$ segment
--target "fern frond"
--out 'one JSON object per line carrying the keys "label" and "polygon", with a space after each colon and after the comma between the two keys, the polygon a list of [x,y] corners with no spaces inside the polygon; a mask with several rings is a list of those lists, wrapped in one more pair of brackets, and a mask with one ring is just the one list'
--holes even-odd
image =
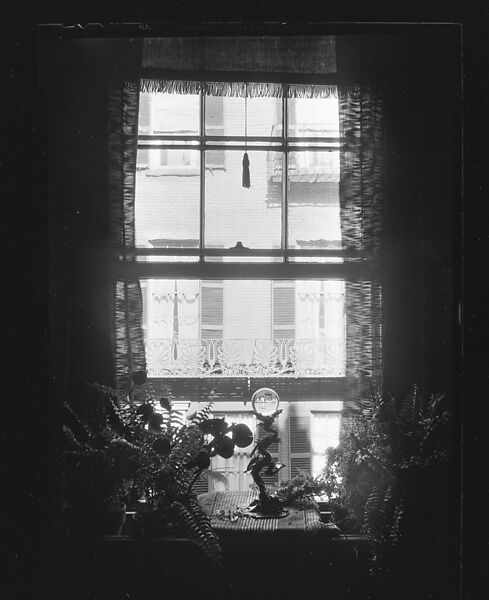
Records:
{"label": "fern frond", "polygon": [[397,503],[392,517],[392,526],[390,532],[390,540],[393,545],[397,545],[402,537],[402,528],[404,517],[404,505],[402,496]]}
{"label": "fern frond", "polygon": [[399,492],[396,486],[391,484],[387,488],[384,496],[383,505],[384,528],[381,532],[382,539],[386,541],[390,540],[395,517],[399,501]]}
{"label": "fern frond", "polygon": [[109,386],[92,382],[87,384],[89,388],[93,389],[97,394],[105,423],[117,431],[120,431],[124,425],[122,417],[122,412],[120,408],[121,400],[117,391]]}
{"label": "fern frond", "polygon": [[182,494],[186,494],[195,476],[197,468],[189,468],[189,464],[201,449],[203,433],[197,427],[191,426],[185,426],[178,431],[171,453],[167,458],[167,467],[173,475],[176,488]]}
{"label": "fern frond", "polygon": [[203,511],[198,502],[194,496],[191,496],[184,501],[173,501],[171,508],[176,518],[177,523],[189,537],[193,541],[199,546],[210,560],[217,566],[222,566],[222,552],[218,537],[212,528],[209,518]]}
{"label": "fern frond", "polygon": [[422,417],[423,412],[422,407],[422,399],[421,399],[418,386],[415,384],[404,398],[402,399],[399,411],[399,416],[405,427],[406,426],[412,427],[419,422]]}
{"label": "fern frond", "polygon": [[85,424],[81,421],[79,417],[73,409],[69,404],[65,402],[64,407],[63,424],[70,429],[77,441],[82,443],[86,442],[89,438],[89,432]]}
{"label": "fern frond", "polygon": [[212,416],[212,410],[214,403],[213,401],[209,401],[204,407],[189,418],[189,421],[194,425],[199,425],[204,421],[210,419]]}
{"label": "fern frond", "polygon": [[366,532],[370,539],[377,542],[380,539],[382,530],[384,528],[385,524],[384,503],[386,490],[384,486],[377,486],[369,495],[365,504],[364,515],[364,524]]}
{"label": "fern frond", "polygon": [[176,429],[180,429],[180,428],[185,426],[185,418],[181,411],[177,411],[171,410],[170,413],[170,424],[171,428]]}

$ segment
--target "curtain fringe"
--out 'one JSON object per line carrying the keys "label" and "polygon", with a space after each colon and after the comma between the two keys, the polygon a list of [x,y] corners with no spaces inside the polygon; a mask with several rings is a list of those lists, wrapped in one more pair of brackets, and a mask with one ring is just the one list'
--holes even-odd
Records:
{"label": "curtain fringe", "polygon": [[268,97],[281,98],[285,94],[289,98],[322,98],[337,97],[337,88],[333,85],[287,84],[255,82],[248,83],[242,82],[211,82],[193,81],[173,80],[141,79],[139,91],[153,93],[198,94],[202,89],[206,95],[215,96],[238,97]]}

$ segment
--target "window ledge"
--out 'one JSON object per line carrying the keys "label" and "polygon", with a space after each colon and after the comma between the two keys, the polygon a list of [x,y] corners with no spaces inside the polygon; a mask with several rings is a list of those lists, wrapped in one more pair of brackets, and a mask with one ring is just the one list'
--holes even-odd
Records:
{"label": "window ledge", "polygon": [[147,169],[144,173],[146,177],[164,177],[168,176],[187,177],[197,177],[200,175],[200,171],[199,167],[195,166],[180,166],[182,167],[174,166],[167,166],[154,169]]}

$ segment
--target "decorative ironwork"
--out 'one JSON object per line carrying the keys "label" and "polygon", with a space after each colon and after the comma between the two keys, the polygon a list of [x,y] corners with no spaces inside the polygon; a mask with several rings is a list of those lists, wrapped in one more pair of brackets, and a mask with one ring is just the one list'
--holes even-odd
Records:
{"label": "decorative ironwork", "polygon": [[345,373],[345,339],[200,339],[186,340],[148,339],[145,344],[148,377],[193,377],[206,376],[239,377],[284,377],[288,376],[303,377],[342,377]]}

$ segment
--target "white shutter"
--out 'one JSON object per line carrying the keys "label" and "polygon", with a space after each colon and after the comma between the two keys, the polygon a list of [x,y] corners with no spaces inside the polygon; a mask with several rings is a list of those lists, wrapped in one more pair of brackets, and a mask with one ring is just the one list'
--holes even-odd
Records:
{"label": "white shutter", "polygon": [[202,280],[201,285],[201,339],[222,339],[223,335],[223,280]]}
{"label": "white shutter", "polygon": [[273,308],[272,317],[273,337],[277,339],[293,339],[295,336],[295,281],[272,281],[272,298]]}
{"label": "white shutter", "polygon": [[299,471],[304,471],[311,475],[311,464],[312,460],[311,445],[311,419],[310,414],[300,416],[289,415],[289,448],[290,476],[293,477],[299,474]]}

